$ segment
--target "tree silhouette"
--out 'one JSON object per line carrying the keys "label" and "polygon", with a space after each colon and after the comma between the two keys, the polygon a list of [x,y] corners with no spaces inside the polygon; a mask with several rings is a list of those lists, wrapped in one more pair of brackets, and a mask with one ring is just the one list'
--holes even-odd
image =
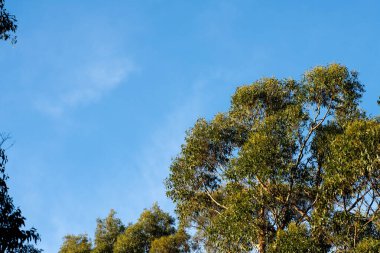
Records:
{"label": "tree silhouette", "polygon": [[13,34],[15,33],[17,28],[17,23],[16,25],[17,20],[15,16],[10,14],[5,8],[4,4],[5,0],[0,0],[0,39],[5,40],[11,39],[11,43],[16,43],[17,39],[15,35]]}
{"label": "tree silhouette", "polygon": [[40,252],[42,251],[35,249],[32,245],[28,244],[32,242],[36,243],[40,238],[39,234],[37,233],[35,227],[28,230],[22,229],[25,225],[25,217],[23,217],[20,209],[15,207],[13,203],[13,199],[9,195],[7,186],[6,181],[9,178],[5,171],[5,166],[7,162],[7,158],[5,151],[2,147],[2,145],[7,138],[1,136],[0,147],[0,252],[22,252],[26,253],[35,252]]}

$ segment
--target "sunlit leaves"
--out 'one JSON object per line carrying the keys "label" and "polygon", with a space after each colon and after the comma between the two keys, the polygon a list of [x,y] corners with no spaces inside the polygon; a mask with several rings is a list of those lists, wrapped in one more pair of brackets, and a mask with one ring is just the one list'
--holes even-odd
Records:
{"label": "sunlit leaves", "polygon": [[90,240],[87,235],[76,235],[78,236],[72,235],[66,235],[64,238],[64,242],[61,247],[59,253],[89,253],[91,252],[92,244]]}
{"label": "sunlit leaves", "polygon": [[116,241],[119,235],[124,232],[125,228],[121,220],[115,216],[116,213],[112,208],[109,214],[105,219],[97,219],[97,226],[95,234],[95,244],[94,253],[105,253],[112,252]]}
{"label": "sunlit leaves", "polygon": [[[292,245],[293,249],[298,246],[301,253],[313,246],[314,252],[341,247],[337,229],[333,224],[338,221],[337,213],[353,214],[367,220],[359,226],[366,231],[376,221],[380,197],[378,192],[379,180],[379,122],[366,117],[358,106],[364,89],[356,73],[337,63],[326,66],[319,66],[305,73],[300,81],[289,79],[263,78],[250,85],[239,87],[233,96],[230,111],[218,114],[211,120],[200,119],[188,133],[181,152],[173,161],[167,183],[168,195],[176,204],[181,223],[188,226],[194,226],[203,238],[205,247],[221,252],[248,252],[255,248],[264,251],[289,245],[286,241],[304,235],[310,238]],[[360,223],[344,218],[340,224],[348,231]],[[347,244],[352,248],[363,238],[357,230],[356,235],[344,239],[357,241]],[[372,235],[378,232],[374,229]]]}
{"label": "sunlit leaves", "polygon": [[195,248],[196,244],[190,243],[190,237],[183,228],[177,230],[174,225],[174,218],[164,211],[155,203],[150,209],[145,209],[141,214],[137,222],[125,226],[120,219],[116,217],[116,213],[113,209],[105,219],[98,219],[95,234],[95,244],[92,248],[92,243],[87,235],[68,235],[64,237],[64,241],[60,249],[59,253],[87,253],[91,252],[98,253],[146,253],[150,252],[169,253],[185,253],[190,252],[190,249]]}

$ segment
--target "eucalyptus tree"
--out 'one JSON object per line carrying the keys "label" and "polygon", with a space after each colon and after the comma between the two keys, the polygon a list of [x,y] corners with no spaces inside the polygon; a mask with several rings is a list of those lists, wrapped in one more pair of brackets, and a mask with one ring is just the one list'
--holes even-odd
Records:
{"label": "eucalyptus tree", "polygon": [[332,64],[327,66],[318,66],[305,73],[299,81],[290,79],[263,78],[251,84],[239,87],[232,97],[230,110],[218,114],[211,120],[199,119],[188,133],[180,153],[172,162],[166,183],[168,196],[175,202],[181,225],[195,228],[208,252],[250,252],[255,249],[261,252],[348,252],[368,246],[379,245],[380,127],[379,121],[369,117],[358,107],[364,89],[358,78],[358,73],[338,64]]}
{"label": "eucalyptus tree", "polygon": [[67,235],[64,237],[64,241],[59,251],[59,253],[90,253],[92,249],[92,245],[91,241],[86,234],[81,234],[83,235]]}
{"label": "eucalyptus tree", "polygon": [[161,210],[157,204],[154,204],[152,208],[144,210],[141,214],[137,222],[127,227],[124,233],[119,236],[115,245],[114,253],[148,253],[150,250],[152,242],[157,239],[163,237],[173,235],[176,231],[174,224],[175,220],[167,213]]}
{"label": "eucalyptus tree", "polygon": [[116,217],[116,213],[112,208],[109,214],[105,219],[97,219],[97,225],[95,233],[95,242],[94,253],[112,253],[114,249],[114,245],[119,235],[123,233],[125,229],[124,225],[120,219]]}
{"label": "eucalyptus tree", "polygon": [[160,237],[156,239],[152,242],[151,247],[149,253],[184,253],[191,252],[192,249],[197,249],[195,245],[190,242],[190,238],[189,234],[187,234],[185,230],[181,229],[179,229],[176,233],[169,235]]}
{"label": "eucalyptus tree", "polygon": [[95,233],[94,247],[92,247],[92,243],[86,234],[78,235],[69,235],[65,236],[59,252],[62,253],[87,253],[91,252],[96,253],[189,253],[191,249],[196,249],[196,245],[190,241],[190,237],[183,228],[176,229],[175,224],[175,220],[170,214],[165,212],[155,203],[150,209],[144,209],[136,223],[130,223],[125,227],[120,219],[116,217],[116,213],[113,209],[105,219],[97,219],[97,227]]}

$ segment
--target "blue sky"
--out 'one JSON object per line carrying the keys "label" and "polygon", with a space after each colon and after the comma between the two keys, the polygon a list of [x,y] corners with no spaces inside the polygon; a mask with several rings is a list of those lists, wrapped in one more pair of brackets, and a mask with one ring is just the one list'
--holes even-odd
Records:
{"label": "blue sky", "polygon": [[372,114],[378,114],[377,98],[380,94],[379,74],[380,64],[380,3],[376,1],[302,1],[152,0],[140,1],[56,0],[6,1],[7,7],[19,19],[18,42],[15,46],[5,42],[0,43],[1,95],[0,104],[1,126],[0,131],[10,133],[14,144],[8,151],[9,162],[7,168],[11,195],[26,217],[28,226],[35,226],[43,237],[40,246],[47,252],[57,252],[65,233],[87,233],[93,237],[97,217],[105,217],[112,207],[125,223],[135,220],[144,208],[150,207],[155,200],[167,211],[173,211],[173,204],[165,196],[164,179],[168,174],[171,159],[179,152],[186,130],[190,128],[198,117],[210,118],[215,114],[228,108],[231,95],[237,87],[266,76],[299,78],[304,71],[314,66],[337,62],[359,71],[361,81],[367,86],[362,107]]}

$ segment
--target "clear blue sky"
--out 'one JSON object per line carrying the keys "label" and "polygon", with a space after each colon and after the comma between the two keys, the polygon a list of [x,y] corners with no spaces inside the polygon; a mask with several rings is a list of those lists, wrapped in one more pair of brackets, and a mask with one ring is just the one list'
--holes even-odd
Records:
{"label": "clear blue sky", "polygon": [[15,47],[5,42],[0,43],[1,94],[0,105],[1,124],[0,131],[11,133],[14,146],[8,150],[9,162],[7,168],[11,195],[26,217],[28,226],[34,225],[43,237],[40,246],[48,253],[57,251],[66,233],[87,233],[93,237],[97,217],[105,217],[112,207],[125,223],[135,220],[141,211],[156,201],[166,210],[172,212],[173,204],[165,196],[163,181],[167,175],[171,159],[178,153],[185,131],[192,126],[198,117],[210,118],[215,114],[228,108],[231,95],[237,87],[265,76],[288,77],[299,78],[304,71],[314,66],[337,62],[359,71],[361,81],[367,86],[362,107],[372,114],[378,114],[377,98],[380,94],[379,72],[380,68],[380,1],[298,1],[156,0],[136,1],[60,0],[7,0],[6,6],[19,19],[18,42]]}

